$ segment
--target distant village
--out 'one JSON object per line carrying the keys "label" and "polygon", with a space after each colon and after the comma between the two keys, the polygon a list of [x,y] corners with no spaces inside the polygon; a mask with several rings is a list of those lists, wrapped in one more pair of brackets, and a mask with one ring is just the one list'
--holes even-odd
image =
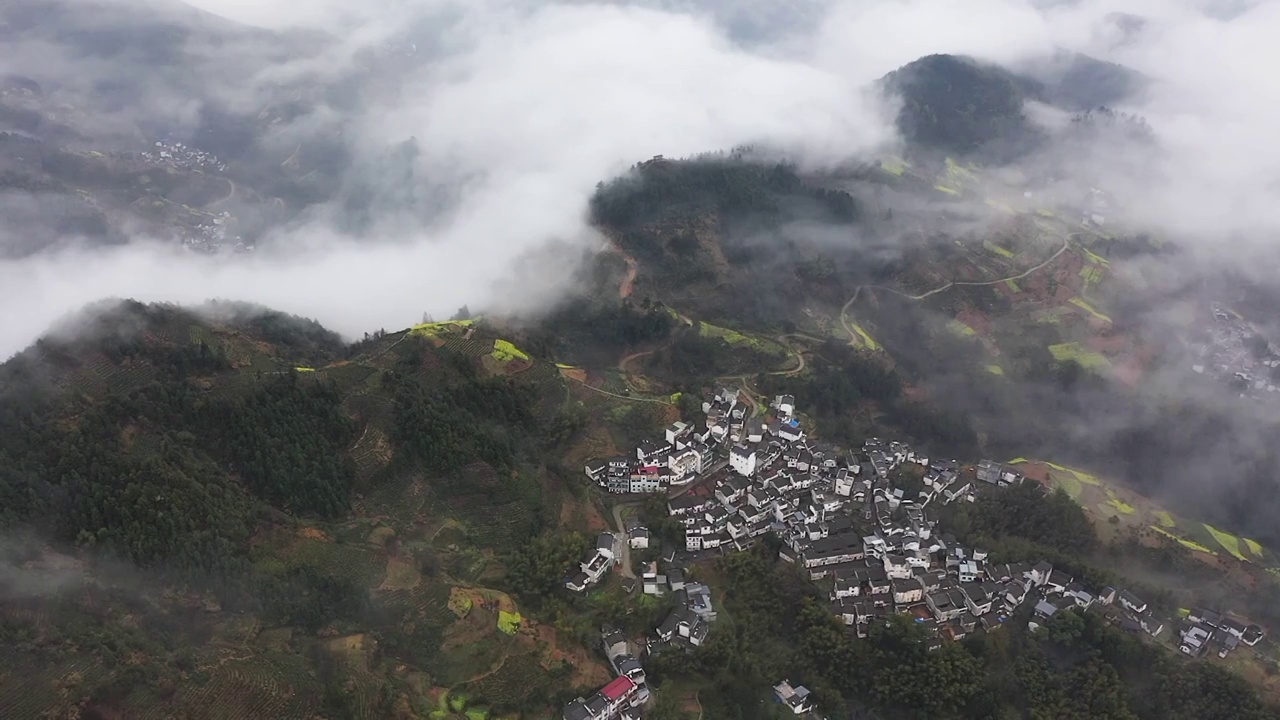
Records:
{"label": "distant village", "polygon": [[[640,658],[674,647],[693,648],[705,643],[717,616],[708,586],[686,579],[691,563],[716,554],[748,549],[767,534],[779,539],[781,559],[797,565],[828,592],[830,612],[862,638],[872,625],[896,614],[909,615],[927,633],[930,650],[973,633],[998,632],[1023,605],[1030,607],[1028,626],[1033,631],[1052,616],[1069,609],[1097,613],[1126,632],[1160,638],[1167,622],[1153,613],[1146,600],[1121,587],[1093,587],[1047,562],[1006,564],[991,562],[984,548],[964,546],[938,524],[938,506],[973,502],[981,493],[1023,483],[1026,477],[1014,466],[984,460],[968,468],[953,460],[931,458],[903,443],[871,438],[856,453],[811,440],[803,429],[793,396],[775,396],[766,416],[735,387],[721,387],[702,404],[707,420],[700,428],[681,421],[666,428],[663,439],[643,442],[632,456],[588,462],[585,474],[604,491],[618,494],[665,493],[669,515],[684,526],[684,545],[639,571],[640,592],[675,597],[672,612],[639,649],[606,631],[605,653],[620,677],[591,698],[579,698],[564,709],[564,720],[608,720],[637,717],[649,697]],[[1197,609],[1179,622],[1180,650],[1196,658],[1212,650],[1224,657],[1241,642],[1252,646],[1264,637],[1261,627]],[[599,583],[630,549],[648,549],[652,538],[639,521],[631,520],[620,534],[602,533],[593,552],[564,584],[571,591],[583,594]],[[802,718],[820,718],[805,688],[783,680],[773,690],[774,699]]]}
{"label": "distant village", "polygon": [[1212,321],[1205,329],[1204,341],[1192,344],[1193,371],[1218,380],[1238,391],[1241,397],[1280,399],[1280,355],[1264,337],[1253,326],[1220,303],[1212,303]]}

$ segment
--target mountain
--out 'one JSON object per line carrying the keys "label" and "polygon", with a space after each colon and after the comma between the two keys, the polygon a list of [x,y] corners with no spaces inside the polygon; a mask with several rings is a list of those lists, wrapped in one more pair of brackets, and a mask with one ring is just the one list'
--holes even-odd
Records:
{"label": "mountain", "polygon": [[[339,41],[317,32],[277,32],[241,25],[197,10],[175,0],[84,0],[45,2],[22,0],[0,7],[0,47],[7,57],[0,83],[0,203],[15,217],[0,237],[0,255],[22,256],[71,242],[122,243],[140,235],[181,243],[199,252],[250,248],[284,223],[332,200],[378,204],[379,177],[399,177],[394,147],[406,138],[367,148],[349,130],[354,118],[391,96],[413,67],[385,48],[368,49],[354,61],[335,60]],[[371,158],[354,164],[362,149],[371,150]]]}
{"label": "mountain", "polygon": [[881,80],[883,88],[903,102],[896,119],[898,130],[909,143],[958,155],[981,155],[992,158],[1009,159],[1031,150],[1040,138],[1040,133],[1024,113],[1024,102],[1042,96],[1042,87],[1005,69],[969,58],[950,55],[931,55],[912,62],[890,73]]}
{"label": "mountain", "polygon": [[883,90],[903,103],[896,118],[897,129],[911,146],[998,164],[1027,156],[1048,140],[1047,134],[1026,115],[1027,102],[1043,103],[1074,114],[1116,105],[1137,95],[1150,81],[1131,69],[1078,53],[1059,52],[1015,71],[967,57],[948,55],[927,55],[888,74],[879,81]]}
{"label": "mountain", "polygon": [[[460,317],[344,344],[315,323],[254,306],[220,302],[192,308],[110,301],[69,319],[0,369],[0,664],[0,709],[6,717],[259,716],[309,718],[544,718],[612,677],[597,648],[602,624],[642,638],[670,613],[670,601],[628,592],[616,579],[584,597],[566,593],[563,577],[587,554],[589,534],[606,527],[596,489],[581,476],[582,462],[655,437],[675,415],[695,419],[701,385],[732,380],[760,403],[775,392],[793,394],[824,441],[846,441],[840,418],[879,408],[873,427],[893,422],[905,388],[877,351],[796,331],[775,337],[691,318],[654,300],[618,298],[631,282],[609,253],[580,296],[539,324]],[[672,648],[644,659],[658,717],[679,717],[694,695],[706,715],[749,717],[780,672],[801,678],[827,708],[861,707],[885,717],[978,717],[1035,710],[1065,717],[1256,719],[1272,717],[1241,678],[1209,662],[1184,662],[1107,624],[1099,613],[1065,613],[1034,634],[1025,628],[1026,605],[1008,628],[929,651],[921,627],[900,617],[860,638],[832,618],[825,591],[778,556],[776,541],[749,551],[689,559],[688,573],[713,585],[719,618],[707,645],[688,654]],[[1091,583],[1116,582],[1101,562],[1142,562],[1126,544],[1102,551],[1086,512],[1063,492],[1047,496],[1031,484],[942,510],[962,540],[1006,559],[1035,554]],[[625,498],[612,512],[644,518],[656,539],[670,544],[682,534],[661,503]],[[1165,608],[1205,589],[1160,590],[1158,565],[1143,565],[1152,575],[1124,581]],[[701,368],[675,363],[677,346],[697,341]],[[1172,542],[1143,551],[1166,562],[1189,563]],[[744,355],[762,364],[734,378],[715,377]],[[567,363],[583,352],[622,360],[602,367]],[[923,685],[898,680],[908,667],[931,679]],[[1193,562],[1177,570],[1217,586]],[[914,430],[936,443],[946,431],[921,425]],[[662,395],[681,370],[685,390]],[[637,563],[658,551],[633,550]]]}
{"label": "mountain", "polygon": [[[219,302],[193,309],[115,301],[69,320],[0,369],[0,529],[0,633],[5,639],[0,686],[0,715],[22,719],[45,711],[89,717],[200,716],[211,697],[230,715],[285,717],[410,717],[451,690],[460,709],[468,696],[497,712],[549,713],[563,691],[586,690],[607,680],[602,665],[561,630],[522,618],[513,591],[534,599],[560,587],[563,567],[581,553],[581,531],[603,527],[580,498],[558,458],[594,409],[573,398],[552,364],[531,358],[471,321],[431,324],[346,345],[315,323],[252,306]],[[516,618],[500,631],[498,616]]]}
{"label": "mountain", "polygon": [[1133,98],[1149,85],[1151,79],[1125,66],[1100,60],[1081,53],[1061,52],[1023,69],[1024,73],[1042,83],[1045,101],[1072,112],[1085,112],[1102,107],[1111,107]]}

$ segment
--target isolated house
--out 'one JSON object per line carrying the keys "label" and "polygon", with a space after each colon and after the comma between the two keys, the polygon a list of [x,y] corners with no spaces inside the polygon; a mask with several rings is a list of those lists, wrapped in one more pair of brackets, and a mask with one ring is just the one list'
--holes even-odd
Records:
{"label": "isolated house", "polygon": [[793,687],[788,680],[784,680],[773,688],[775,700],[796,715],[802,715],[813,709],[813,703],[811,695],[808,689],[801,685]]}

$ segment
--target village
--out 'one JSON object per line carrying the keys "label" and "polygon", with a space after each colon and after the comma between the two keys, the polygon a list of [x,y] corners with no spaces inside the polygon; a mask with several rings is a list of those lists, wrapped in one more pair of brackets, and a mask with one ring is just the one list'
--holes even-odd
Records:
{"label": "village", "polygon": [[167,140],[154,141],[154,151],[150,150],[141,152],[142,158],[153,165],[165,165],[181,169],[196,170],[225,171],[226,165],[215,155],[179,142]]}
{"label": "village", "polygon": [[1238,392],[1241,397],[1256,399],[1268,398],[1275,399],[1280,391],[1280,357],[1271,344],[1255,327],[1220,303],[1211,303],[1212,320],[1203,328],[1201,341],[1190,344],[1193,359],[1192,370],[1226,384]]}
{"label": "village", "polygon": [[[717,617],[709,587],[686,579],[691,564],[722,553],[746,550],[770,535],[780,542],[779,558],[796,565],[827,593],[831,613],[860,637],[867,637],[871,624],[906,614],[925,631],[931,650],[974,633],[998,632],[1018,614],[1032,631],[1061,611],[1095,612],[1126,632],[1160,639],[1176,621],[1157,616],[1143,598],[1121,587],[1092,587],[1046,561],[1010,564],[991,562],[984,548],[963,546],[938,523],[938,508],[953,503],[973,503],[981,494],[1026,482],[1024,474],[1012,466],[988,460],[967,467],[954,460],[931,458],[902,443],[870,437],[856,453],[811,440],[803,429],[793,396],[775,396],[764,419],[737,387],[721,387],[702,404],[707,420],[701,427],[678,421],[667,428],[662,439],[641,443],[634,456],[588,462],[585,474],[603,491],[614,494],[665,493],[669,515],[684,527],[684,547],[668,549],[639,574],[641,593],[674,596],[673,611],[637,649],[614,631],[605,630],[605,653],[619,678],[590,698],[579,698],[564,709],[564,720],[608,720],[638,717],[649,698],[641,658],[674,647],[692,650],[706,642]],[[1195,658],[1212,651],[1224,657],[1240,644],[1255,645],[1265,636],[1261,627],[1199,608],[1177,622],[1178,648]],[[629,550],[650,548],[651,534],[634,518],[619,534],[601,533],[594,552],[564,584],[569,591],[582,594],[603,581],[618,562],[630,563]],[[800,718],[820,719],[806,689],[781,679],[772,696]]]}

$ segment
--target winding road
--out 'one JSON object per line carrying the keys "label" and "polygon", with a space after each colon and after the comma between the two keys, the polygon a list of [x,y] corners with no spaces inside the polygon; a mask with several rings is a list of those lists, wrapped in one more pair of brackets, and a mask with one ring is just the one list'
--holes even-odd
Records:
{"label": "winding road", "polygon": [[237,190],[236,185],[230,177],[221,176],[228,184],[228,190],[226,195],[206,205],[203,209],[208,210],[227,203],[234,198]]}
{"label": "winding road", "polygon": [[637,579],[632,564],[629,539],[626,532],[622,516],[622,510],[628,504],[615,504],[612,510],[612,516],[621,539],[620,546],[620,564],[622,576],[633,580]]}
{"label": "winding road", "polygon": [[847,312],[850,306],[856,301],[864,287],[884,290],[911,300],[919,301],[958,286],[968,286],[975,287],[996,285],[1000,283],[1022,279],[1044,268],[1053,262],[1069,248],[1071,240],[1077,233],[1072,233],[1063,238],[1063,243],[1055,252],[1043,261],[1023,272],[1006,277],[987,281],[949,281],[938,287],[918,295],[912,295],[891,287],[879,285],[861,285],[856,288],[854,293],[841,308],[840,321],[844,329],[849,335],[851,344],[856,343],[859,336],[848,323]]}

